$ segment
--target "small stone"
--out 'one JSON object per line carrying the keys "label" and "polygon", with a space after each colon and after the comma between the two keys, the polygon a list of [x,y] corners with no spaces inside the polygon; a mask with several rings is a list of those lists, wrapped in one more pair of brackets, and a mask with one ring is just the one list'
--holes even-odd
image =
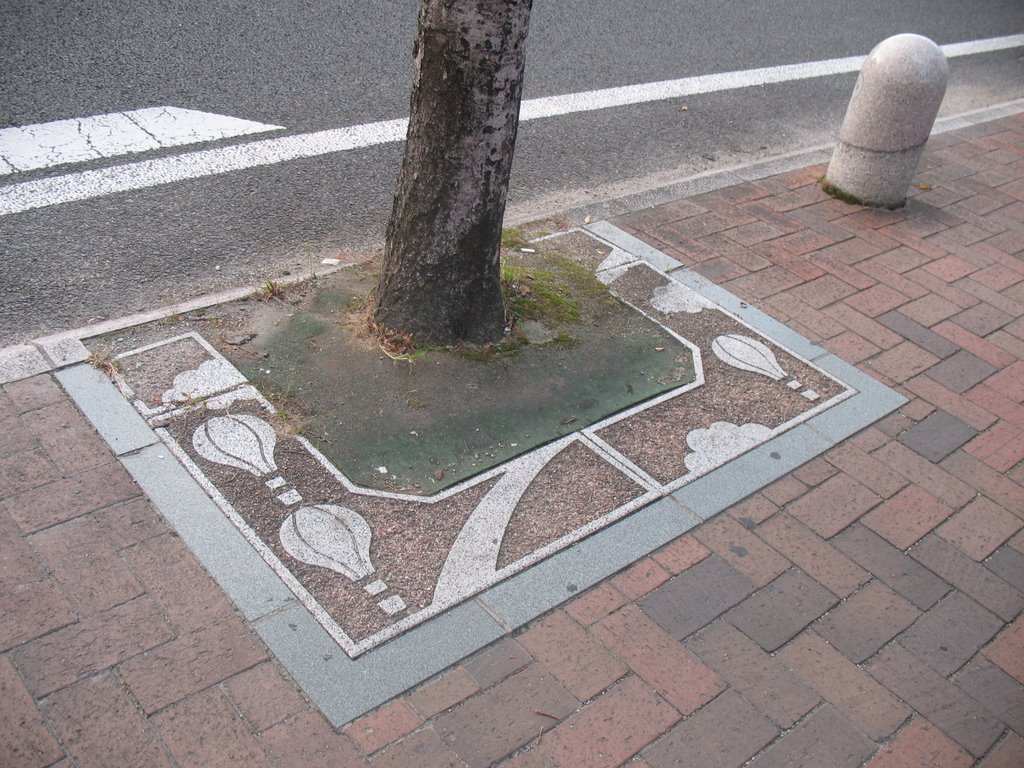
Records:
{"label": "small stone", "polygon": [[252,333],[237,333],[233,334],[228,334],[222,337],[224,343],[233,346],[240,346],[245,344],[255,338],[256,334]]}

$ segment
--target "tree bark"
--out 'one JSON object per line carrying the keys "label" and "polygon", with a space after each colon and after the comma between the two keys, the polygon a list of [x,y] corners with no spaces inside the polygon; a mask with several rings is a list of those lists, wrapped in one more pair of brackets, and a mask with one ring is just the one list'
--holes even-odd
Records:
{"label": "tree bark", "polygon": [[415,72],[405,153],[387,236],[374,320],[385,329],[410,334],[417,343],[449,345],[466,341],[484,344],[502,338],[506,316],[501,293],[499,253],[502,223],[517,131],[525,58],[525,45],[532,0],[422,0],[415,54]]}

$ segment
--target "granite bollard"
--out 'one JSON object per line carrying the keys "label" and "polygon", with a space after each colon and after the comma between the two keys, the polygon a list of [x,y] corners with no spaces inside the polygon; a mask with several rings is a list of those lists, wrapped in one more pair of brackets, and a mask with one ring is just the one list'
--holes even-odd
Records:
{"label": "granite bollard", "polygon": [[948,64],[940,48],[930,39],[914,34],[901,34],[886,39],[875,47],[865,61],[853,92],[824,181],[826,191],[840,198],[870,206],[896,208],[904,205],[911,180],[943,99],[948,79]]}

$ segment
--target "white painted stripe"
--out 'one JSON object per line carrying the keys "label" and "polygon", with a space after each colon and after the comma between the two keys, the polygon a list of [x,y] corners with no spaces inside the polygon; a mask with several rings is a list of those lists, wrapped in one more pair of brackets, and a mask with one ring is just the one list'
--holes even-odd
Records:
{"label": "white painted stripe", "polygon": [[[523,102],[521,109],[521,120],[528,120],[683,97],[692,95],[820,77],[859,71],[867,56],[849,57],[708,75],[541,98]],[[1002,50],[1024,46],[1024,34],[940,46],[945,56],[950,58]]]}
{"label": "white painted stripe", "polygon": [[[0,188],[0,216],[42,207],[298,159],[400,141],[405,137],[407,119],[386,121],[274,139],[268,139],[231,147],[197,151],[181,155],[20,183]],[[709,75],[527,100],[521,105],[521,120],[529,120],[707,93],[858,71],[867,56],[850,57]],[[1024,34],[941,46],[943,51],[950,58],[1015,48],[1024,46]]]}
{"label": "white painted stripe", "polygon": [[390,121],[253,142],[229,147],[197,151],[172,157],[162,158],[31,181],[0,188],[0,216],[46,206],[240,170],[298,159],[399,141],[405,137],[407,120]]}
{"label": "white painted stripe", "polygon": [[0,175],[101,158],[107,158],[165,147],[178,146],[275,130],[283,130],[282,126],[269,125],[227,116],[173,107],[155,107],[136,110],[55,121],[0,130]]}
{"label": "white painted stripe", "polygon": [[970,41],[959,43],[946,44],[939,47],[947,58],[953,58],[1010,49],[1024,45],[1024,34],[1014,35]]}
{"label": "white painted stripe", "polygon": [[541,98],[523,102],[521,109],[521,120],[528,120],[664,100],[693,95],[858,71],[864,60],[864,56],[846,58],[708,75]]}

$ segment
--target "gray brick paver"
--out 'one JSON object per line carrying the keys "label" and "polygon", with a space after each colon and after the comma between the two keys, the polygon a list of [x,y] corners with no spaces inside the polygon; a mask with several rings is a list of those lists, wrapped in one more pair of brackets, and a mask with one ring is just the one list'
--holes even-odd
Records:
{"label": "gray brick paver", "polygon": [[1003,622],[993,614],[957,590],[932,608],[901,636],[897,642],[934,669],[947,676],[956,671],[977,653],[1003,626]]}
{"label": "gray brick paver", "polygon": [[900,435],[899,441],[918,454],[935,463],[940,461],[978,435],[977,430],[943,410],[937,410],[923,420]]}
{"label": "gray brick paver", "polygon": [[951,584],[961,590],[1007,622],[1013,620],[1024,607],[1024,593],[1016,589],[980,564],[972,560],[955,547],[934,534],[930,534],[909,551],[912,557]]}
{"label": "gray brick paver", "polygon": [[682,639],[696,631],[750,595],[756,589],[752,583],[718,556],[712,555],[654,590],[638,603],[642,610],[677,639]]}
{"label": "gray brick paver", "polygon": [[838,602],[838,597],[797,569],[793,568],[731,610],[725,618],[768,652],[774,651],[787,642],[809,624]]}
{"label": "gray brick paver", "polygon": [[978,758],[987,751],[1003,732],[1004,724],[980,703],[897,644],[892,644],[864,667],[870,674]]}

